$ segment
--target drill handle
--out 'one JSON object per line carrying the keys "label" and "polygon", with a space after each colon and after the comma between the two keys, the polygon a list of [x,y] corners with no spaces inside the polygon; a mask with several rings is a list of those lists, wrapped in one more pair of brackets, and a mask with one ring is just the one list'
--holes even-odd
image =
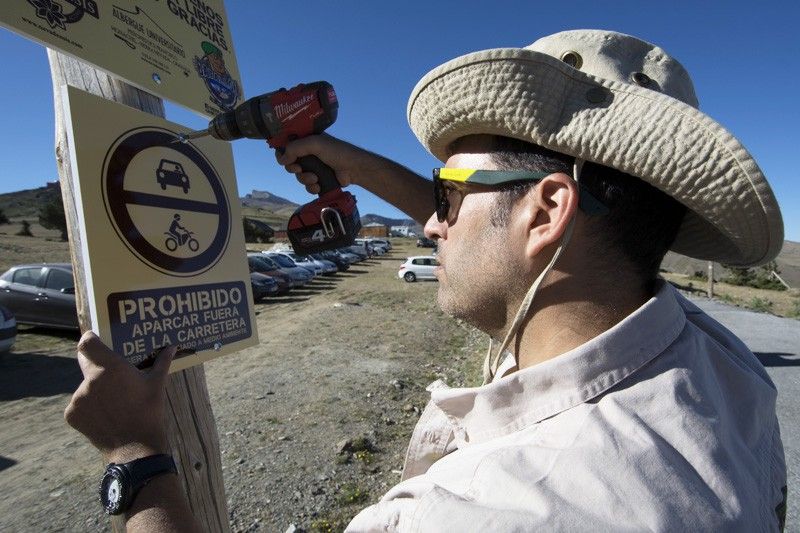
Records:
{"label": "drill handle", "polygon": [[341,185],[339,182],[333,169],[317,157],[313,155],[303,156],[298,158],[298,162],[304,172],[313,172],[318,178],[318,183],[320,187],[319,196],[336,189],[340,189]]}

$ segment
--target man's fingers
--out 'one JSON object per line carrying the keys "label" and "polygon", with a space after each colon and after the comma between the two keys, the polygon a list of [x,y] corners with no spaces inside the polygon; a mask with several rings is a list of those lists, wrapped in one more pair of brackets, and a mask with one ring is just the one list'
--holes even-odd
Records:
{"label": "man's fingers", "polygon": [[297,174],[297,178],[300,183],[306,186],[312,185],[318,183],[318,178],[316,174],[307,172]]}
{"label": "man's fingers", "polygon": [[303,172],[302,167],[298,164],[289,164],[284,167],[287,172],[291,174],[299,174]]}
{"label": "man's fingers", "polygon": [[106,368],[119,363],[122,359],[121,357],[106,346],[95,333],[91,331],[87,331],[82,336],[78,343],[77,348],[79,354],[78,361],[85,376],[87,372],[93,366],[101,368]]}
{"label": "man's fingers", "polygon": [[169,371],[170,366],[179,347],[175,345],[170,345],[159,351],[150,373],[155,379],[164,380]]}

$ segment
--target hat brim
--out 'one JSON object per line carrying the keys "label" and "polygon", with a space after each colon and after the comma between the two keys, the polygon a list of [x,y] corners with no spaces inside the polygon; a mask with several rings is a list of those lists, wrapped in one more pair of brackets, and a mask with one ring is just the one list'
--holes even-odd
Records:
{"label": "hat brim", "polygon": [[761,170],[746,149],[716,121],[687,104],[653,90],[593,76],[572,68],[552,56],[527,49],[495,49],[469,54],[450,61],[429,72],[416,86],[408,102],[408,122],[421,143],[438,159],[446,162],[448,146],[456,139],[470,134],[492,134],[522,139],[547,148],[620,170],[643,179],[687,206],[688,211],[671,250],[688,256],[739,266],[754,266],[774,259],[783,245],[783,225],[776,199]]}

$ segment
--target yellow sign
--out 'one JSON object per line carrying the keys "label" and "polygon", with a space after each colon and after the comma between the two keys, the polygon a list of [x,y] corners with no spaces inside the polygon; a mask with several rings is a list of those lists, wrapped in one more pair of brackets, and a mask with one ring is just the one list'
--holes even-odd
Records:
{"label": "yellow sign", "polygon": [[3,7],[0,11],[0,25],[92,64],[144,90],[173,101],[206,116],[213,116],[224,110],[229,110],[242,100],[241,82],[228,24],[222,0],[114,0],[101,2],[97,0],[3,0]]}
{"label": "yellow sign", "polygon": [[176,344],[185,350],[172,366],[172,372],[257,344],[255,316],[231,149],[229,144],[209,138],[187,143],[177,141],[184,127],[67,86],[65,101],[73,175],[77,177],[77,192],[80,238],[93,330],[113,349],[138,365],[163,346]]}

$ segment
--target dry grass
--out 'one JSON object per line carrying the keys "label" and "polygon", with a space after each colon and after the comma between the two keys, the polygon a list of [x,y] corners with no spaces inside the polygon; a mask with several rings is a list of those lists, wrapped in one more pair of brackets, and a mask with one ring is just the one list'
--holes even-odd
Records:
{"label": "dry grass", "polygon": [[[800,318],[800,296],[796,290],[778,291],[731,285],[715,281],[714,288],[715,298],[736,306],[773,314],[778,316],[796,318]],[[687,275],[672,273],[661,273],[663,277],[680,288],[698,295],[706,295],[707,281],[694,279]]]}
{"label": "dry grass", "polygon": [[14,265],[24,263],[53,262],[69,262],[70,258],[68,243],[60,240],[60,232],[56,230],[49,230],[44,228],[37,223],[30,221],[33,237],[25,237],[16,235],[20,228],[20,223],[0,224],[0,273]]}

